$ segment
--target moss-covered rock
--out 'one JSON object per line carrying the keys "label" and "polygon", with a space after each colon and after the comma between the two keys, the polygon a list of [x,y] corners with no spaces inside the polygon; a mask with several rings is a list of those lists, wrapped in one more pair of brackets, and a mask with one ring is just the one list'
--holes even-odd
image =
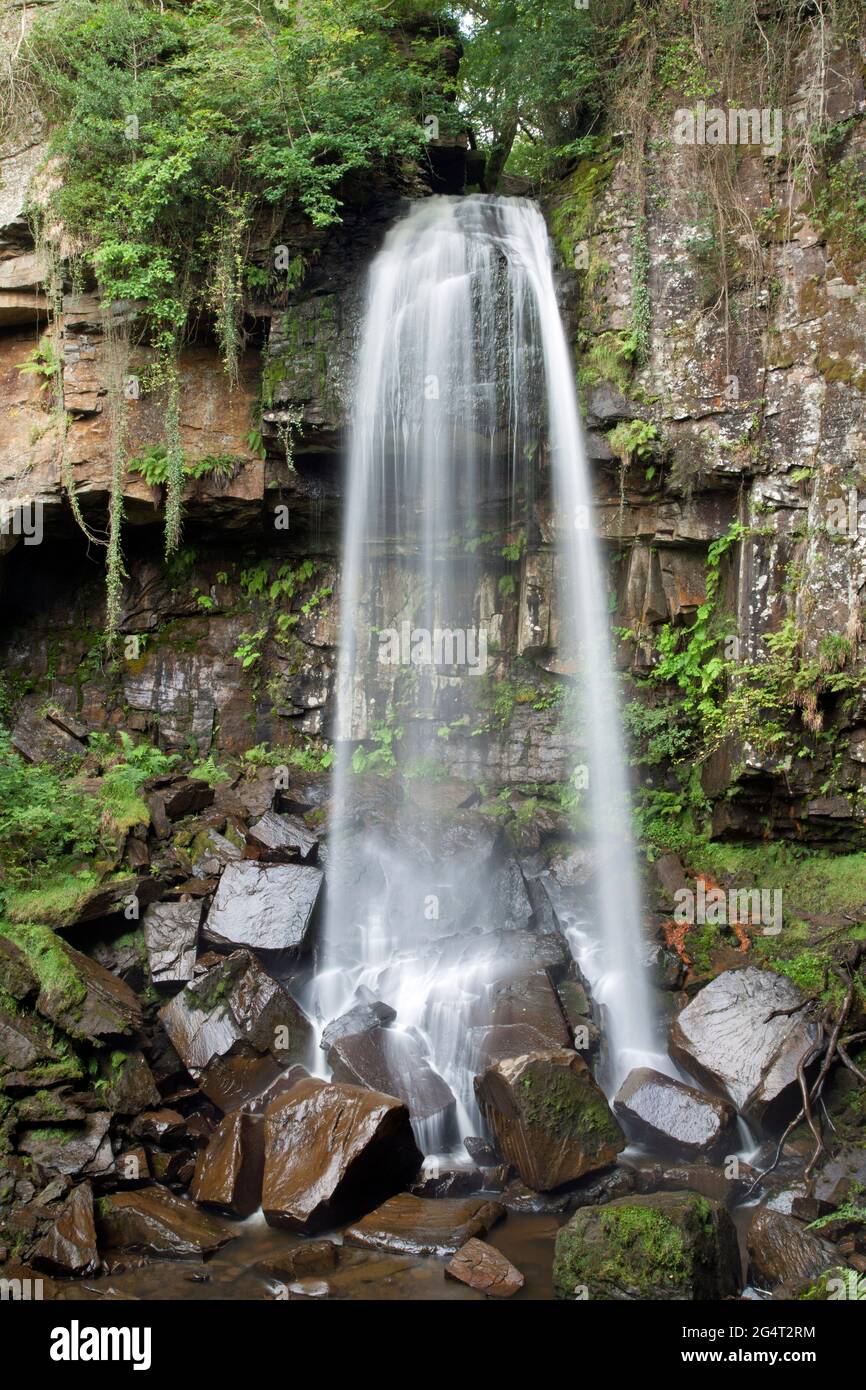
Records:
{"label": "moss-covered rock", "polygon": [[726,1209],[718,1203],[693,1193],[673,1192],[619,1199],[602,1208],[581,1208],[557,1234],[553,1283],[558,1297],[621,1300],[682,1301],[720,1298],[736,1293],[740,1283],[740,1263],[735,1227]]}
{"label": "moss-covered rock", "polygon": [[578,1054],[566,1049],[549,1049],[498,1061],[474,1082],[479,1105],[496,1138],[500,1153],[516,1166],[524,1183],[536,1190],[549,1190],[610,1165],[625,1146],[625,1137],[583,1059]]}

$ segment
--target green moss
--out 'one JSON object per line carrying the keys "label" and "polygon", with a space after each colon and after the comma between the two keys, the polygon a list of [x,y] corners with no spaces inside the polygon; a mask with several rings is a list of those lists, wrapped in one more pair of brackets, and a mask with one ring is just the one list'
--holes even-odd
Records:
{"label": "green moss", "polygon": [[549,1068],[530,1067],[519,1081],[523,1096],[523,1119],[528,1126],[537,1127],[561,1139],[595,1139],[600,1144],[621,1142],[622,1134],[603,1096],[598,1095],[588,1081],[570,1069],[557,1067],[552,1075]]}
{"label": "green moss", "polygon": [[79,909],[99,883],[99,875],[91,869],[83,869],[79,866],[72,869],[59,868],[52,871],[50,879],[23,890],[10,890],[7,894],[6,912],[9,918],[16,923],[27,923],[36,920],[52,925],[61,925],[73,919]]}
{"label": "green moss", "polygon": [[44,926],[31,923],[12,923],[5,921],[0,923],[0,933],[16,944],[23,951],[43,993],[50,996],[64,1012],[77,1009],[86,997],[86,987],[74,966],[63,944],[53,931]]}
{"label": "green moss", "polygon": [[[600,1212],[581,1210],[557,1235],[553,1282],[560,1297],[572,1297],[576,1287],[584,1286],[596,1297],[625,1292],[648,1298],[661,1291],[674,1293],[688,1287],[693,1267],[691,1241],[682,1226],[662,1210],[648,1205],[625,1204],[611,1206]],[[702,1213],[695,1211],[698,1221],[702,1221]]]}
{"label": "green moss", "polygon": [[609,153],[597,159],[584,158],[580,160],[576,168],[561,185],[561,195],[551,207],[550,222],[553,237],[566,264],[570,267],[574,265],[575,245],[586,238],[594,220],[595,202],[606,186],[615,165],[615,157]]}

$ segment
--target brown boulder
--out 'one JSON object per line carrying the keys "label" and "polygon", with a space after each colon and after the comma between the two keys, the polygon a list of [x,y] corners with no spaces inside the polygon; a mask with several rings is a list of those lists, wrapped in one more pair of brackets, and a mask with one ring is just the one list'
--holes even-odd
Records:
{"label": "brown boulder", "polygon": [[426,1120],[439,1117],[448,1122],[454,1114],[456,1102],[449,1086],[430,1066],[419,1045],[411,1035],[386,1028],[376,1027],[364,1033],[354,1033],[338,1038],[329,1049],[328,1058],[334,1080],[362,1086],[396,1097],[406,1103],[413,1120]]}
{"label": "brown boulder", "polygon": [[52,1227],[42,1239],[32,1255],[32,1261],[37,1267],[74,1275],[83,1275],[95,1272],[99,1268],[92,1191],[89,1183],[82,1183],[74,1189]]}
{"label": "brown boulder", "polygon": [[406,1185],[419,1169],[422,1159],[413,1137],[408,1109],[394,1098],[354,1086],[326,1083],[313,1078],[300,1082],[292,1091],[274,1101],[267,1110],[265,1125],[265,1160],[262,1204],[268,1224],[310,1232],[355,1217]]}
{"label": "brown boulder", "polygon": [[610,1165],[625,1146],[626,1139],[582,1057],[565,1049],[550,1049],[500,1061],[486,1070],[475,1082],[476,1095],[483,1114],[503,1157],[514,1164],[525,1184],[538,1191],[546,1191]]}
{"label": "brown boulder", "polygon": [[345,1244],[405,1254],[426,1255],[442,1255],[455,1252],[473,1237],[486,1234],[505,1214],[505,1209],[501,1204],[482,1197],[455,1199],[422,1198],[401,1192],[348,1228],[344,1233]]}
{"label": "brown boulder", "polygon": [[262,1117],[236,1112],[225,1117],[206,1148],[199,1152],[190,1193],[192,1198],[202,1204],[215,1207],[233,1216],[248,1217],[260,1206],[264,1160]]}
{"label": "brown boulder", "polygon": [[97,1207],[97,1229],[100,1248],[136,1251],[164,1258],[185,1259],[206,1259],[234,1237],[224,1224],[208,1213],[203,1212],[192,1202],[156,1186],[129,1192],[118,1193],[102,1198]]}
{"label": "brown boulder", "polygon": [[503,1298],[512,1296],[524,1287],[524,1276],[499,1251],[477,1238],[472,1238],[459,1249],[445,1268],[445,1276],[463,1283],[469,1287],[488,1296]]}
{"label": "brown boulder", "polygon": [[246,1048],[270,1055],[283,1065],[304,1057],[313,1035],[312,1025],[281,983],[268,974],[256,958],[247,951],[237,951],[201,974],[159,1011],[159,1017],[171,1042],[187,1069],[196,1076],[215,1059]]}
{"label": "brown boulder", "polygon": [[812,1280],[825,1270],[839,1263],[839,1257],[833,1246],[808,1230],[802,1223],[789,1216],[766,1207],[759,1207],[754,1213],[747,1235],[750,1280],[760,1288],[770,1288],[783,1283],[797,1284]]}
{"label": "brown boulder", "polygon": [[636,1068],[630,1072],[613,1101],[613,1108],[636,1138],[695,1156],[713,1151],[730,1136],[736,1122],[736,1112],[730,1103],[717,1099],[651,1068]]}

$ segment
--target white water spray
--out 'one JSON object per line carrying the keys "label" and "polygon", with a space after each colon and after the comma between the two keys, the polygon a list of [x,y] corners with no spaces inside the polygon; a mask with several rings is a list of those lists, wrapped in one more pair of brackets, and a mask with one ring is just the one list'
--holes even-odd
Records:
{"label": "white water spray", "polygon": [[[379,765],[393,756],[399,723],[411,726],[412,752],[424,771],[441,759],[442,712],[472,705],[477,671],[421,667],[385,683],[377,666],[377,632],[410,621],[420,631],[494,628],[501,603],[485,580],[476,540],[490,516],[506,500],[531,491],[544,440],[553,470],[559,583],[560,649],[576,653],[576,680],[582,692],[582,725],[573,730],[589,772],[587,800],[596,861],[594,902],[575,914],[568,936],[604,1014],[608,1058],[604,1083],[611,1093],[635,1064],[671,1068],[656,1052],[640,932],[640,899],[600,557],[591,524],[591,490],[567,342],[560,318],[546,226],[536,205],[521,199],[471,197],[426,199],[392,229],[371,270],[353,419],[344,528],[335,768],[327,914],[313,1006],[322,1023],[349,1007],[362,984],[397,1009],[396,1025],[453,1089],[459,1133],[480,1132],[473,1094],[474,1046],[489,981],[496,978],[495,952],[461,952],[460,942],[495,937],[502,925],[471,844],[461,853],[447,851],[447,815],[434,803],[420,811],[410,795],[397,800],[384,779],[378,796],[358,773],[357,740],[376,740]],[[428,1148],[448,1143],[446,1131],[435,1115],[415,1125]]]}

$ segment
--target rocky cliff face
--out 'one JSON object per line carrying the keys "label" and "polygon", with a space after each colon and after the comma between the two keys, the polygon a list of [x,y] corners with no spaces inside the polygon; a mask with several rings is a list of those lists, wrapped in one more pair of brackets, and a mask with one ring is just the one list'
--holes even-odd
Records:
{"label": "rocky cliff face", "polygon": [[[10,150],[3,161],[0,375],[5,425],[0,466],[3,498],[42,501],[46,540],[38,550],[4,534],[6,612],[2,658],[26,710],[52,700],[90,724],[102,718],[155,732],[167,746],[237,752],[261,742],[327,734],[331,714],[344,448],[366,268],[407,189],[360,189],[338,233],[313,238],[306,277],[285,303],[247,303],[248,346],[233,390],[205,333],[182,359],[181,436],[187,460],[224,460],[224,473],[189,483],[185,550],[170,574],[161,569],[157,533],[162,489],[129,472],[123,483],[127,569],[122,625],[125,660],[105,671],[93,644],[102,622],[100,546],[85,544],[70,513],[69,482],[96,537],[103,537],[112,460],[104,311],[51,268],[28,234],[24,210],[41,152],[39,141]],[[708,548],[739,521],[743,534],[721,562],[722,592],[739,661],[760,660],[763,638],[794,619],[806,660],[840,642],[851,676],[863,668],[863,486],[864,298],[845,237],[821,223],[776,156],[748,144],[738,151],[728,197],[744,228],[729,264],[715,265],[707,231],[707,183],[694,148],[675,144],[664,121],[648,128],[641,151],[632,137],[613,140],[604,158],[584,162],[548,198],[549,221],[561,256],[563,302],[572,325],[602,532],[609,544],[623,667],[639,678],[651,670],[659,629],[666,623],[690,626],[706,596]],[[704,766],[703,790],[714,800],[716,833],[740,838],[770,833],[816,841],[860,839],[866,783],[866,703],[827,694],[819,703],[825,741],[792,762],[726,738]],[[516,659],[537,668],[541,685],[554,664],[557,617],[552,592],[546,469],[541,458],[530,543],[518,563],[513,597],[497,598],[497,581],[508,566],[496,553],[476,605],[504,634],[498,678],[519,681]],[[518,698],[485,749],[450,740],[442,754],[487,782],[552,783],[564,779],[572,753],[556,735],[550,713]],[[840,50],[828,67],[827,116],[850,127],[845,156],[863,166],[863,80],[851,54]],[[303,575],[290,602],[299,619],[288,642],[278,643],[251,574],[286,564]],[[144,391],[129,404],[129,456],[139,456],[161,438],[160,395]],[[48,332],[62,361],[63,415],[56,408],[48,375],[20,368]],[[245,673],[234,654],[244,637],[255,635],[260,656]],[[642,364],[635,366],[628,344],[640,317],[645,344]],[[133,376],[147,376],[144,348],[128,364]],[[803,104],[811,54],[802,54]]]}

